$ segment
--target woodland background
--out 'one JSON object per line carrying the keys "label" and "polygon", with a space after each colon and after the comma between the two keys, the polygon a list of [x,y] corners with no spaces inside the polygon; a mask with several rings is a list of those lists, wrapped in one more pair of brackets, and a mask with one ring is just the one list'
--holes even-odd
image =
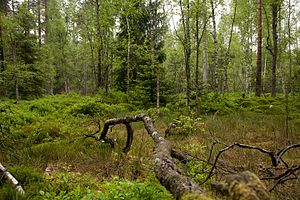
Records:
{"label": "woodland background", "polygon": [[[273,166],[269,158],[249,149],[235,148],[221,155],[212,176],[206,181],[213,162],[221,149],[235,143],[247,144],[274,151],[300,142],[300,28],[300,2],[296,0],[180,0],[176,1],[144,0],[29,0],[22,1],[1,0],[0,5],[0,162],[20,181],[25,191],[25,197],[18,196],[9,181],[0,176],[0,199],[108,199],[171,199],[175,198],[155,178],[152,159],[154,144],[140,123],[133,125],[134,139],[130,152],[124,153],[122,149],[125,145],[126,132],[122,126],[114,126],[108,135],[116,141],[116,148],[86,136],[100,134],[105,121],[111,118],[147,113],[154,121],[159,133],[167,138],[173,146],[188,155],[191,161],[177,164],[215,199],[228,198],[210,189],[211,182],[223,180],[226,175],[247,170],[254,172],[266,185],[272,199],[299,199],[299,179],[299,146],[290,149],[278,166]],[[50,174],[45,174],[46,169],[50,169]]]}

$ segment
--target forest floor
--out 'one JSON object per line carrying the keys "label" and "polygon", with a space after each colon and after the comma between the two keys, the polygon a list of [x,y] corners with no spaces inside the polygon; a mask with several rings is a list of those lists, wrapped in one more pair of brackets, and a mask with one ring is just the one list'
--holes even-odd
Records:
{"label": "forest floor", "polygon": [[[155,114],[155,109],[142,110],[139,106],[126,103],[125,97],[120,94],[115,94],[108,97],[99,94],[92,97],[85,97],[75,94],[43,97],[37,100],[15,102],[10,100],[0,101],[0,119],[1,123],[0,142],[0,161],[21,183],[26,193],[24,199],[173,199],[172,195],[163,187],[159,183],[154,174],[152,160],[154,144],[141,122],[133,123],[134,137],[130,151],[126,154],[121,151],[126,142],[126,126],[118,125],[111,129],[108,136],[116,141],[116,148],[91,138],[86,138],[85,135],[95,133],[97,137],[104,121],[111,118],[146,113],[150,115],[155,121],[155,125],[159,133],[171,142],[174,148],[182,151],[195,160],[184,164],[178,163],[185,171],[199,183],[203,183],[211,168],[214,160],[219,150],[230,144],[237,143],[251,145],[273,151],[295,143],[300,143],[300,108],[299,97],[291,98],[288,107],[288,117],[284,98],[267,98],[263,99],[248,98],[244,99],[231,97],[224,100],[210,101],[203,101],[202,107],[203,113],[197,117],[193,114],[188,115],[178,108],[184,105],[175,104],[162,108],[160,115]],[[225,199],[227,198],[211,190],[210,186],[213,181],[223,179],[225,175],[231,172],[240,172],[248,170],[256,174],[261,178],[275,177],[285,172],[287,168],[282,162],[274,168],[269,157],[257,151],[237,147],[225,152],[218,160],[218,166],[213,176],[205,183],[201,185],[216,199]],[[269,189],[276,185],[271,194],[272,199],[300,199],[299,169],[284,183],[276,184],[276,180],[263,180]],[[0,199],[21,199],[15,193],[9,182],[0,176]],[[283,159],[289,167],[300,165],[300,148],[291,150],[284,155]],[[178,127],[165,136],[165,131],[171,123],[175,123]],[[288,118],[288,130],[286,127]]]}

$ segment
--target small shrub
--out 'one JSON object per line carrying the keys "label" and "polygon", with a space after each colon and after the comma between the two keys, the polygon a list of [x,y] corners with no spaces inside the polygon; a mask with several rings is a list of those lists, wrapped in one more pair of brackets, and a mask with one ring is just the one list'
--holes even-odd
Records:
{"label": "small shrub", "polygon": [[207,164],[199,161],[189,161],[187,165],[187,172],[190,176],[194,178],[194,179],[197,183],[201,183],[205,180],[208,173],[210,169],[209,168]]}
{"label": "small shrub", "polygon": [[204,123],[202,120],[202,118],[195,118],[195,119],[189,116],[181,115],[180,115],[178,119],[174,120],[175,121],[171,124],[174,126],[170,127],[170,128],[174,130],[170,130],[168,135],[186,135],[184,136],[194,133],[203,132],[204,130]]}

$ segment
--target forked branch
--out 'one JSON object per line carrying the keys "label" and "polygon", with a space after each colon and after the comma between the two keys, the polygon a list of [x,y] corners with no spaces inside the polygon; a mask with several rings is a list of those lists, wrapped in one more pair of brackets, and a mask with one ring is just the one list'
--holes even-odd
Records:
{"label": "forked branch", "polygon": [[192,193],[202,196],[204,192],[194,180],[188,176],[173,162],[172,157],[175,157],[183,162],[185,158],[183,154],[172,149],[171,144],[166,140],[160,136],[158,132],[154,126],[153,122],[149,116],[142,114],[130,117],[118,118],[110,119],[105,122],[103,129],[99,138],[94,135],[86,135],[86,137],[91,137],[99,141],[107,142],[111,144],[113,140],[107,137],[108,131],[110,127],[119,124],[124,124],[127,129],[127,139],[126,146],[123,150],[124,152],[128,152],[132,143],[133,135],[133,131],[131,127],[130,123],[140,121],[144,123],[144,126],[147,131],[149,135],[153,140],[155,144],[154,155],[154,171],[157,177],[161,184],[167,188],[177,199],[184,195]]}

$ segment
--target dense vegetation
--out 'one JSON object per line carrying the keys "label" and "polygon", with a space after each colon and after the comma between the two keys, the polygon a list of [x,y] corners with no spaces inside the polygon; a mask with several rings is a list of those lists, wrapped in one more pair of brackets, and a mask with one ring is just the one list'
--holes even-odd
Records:
{"label": "dense vegetation", "polygon": [[[126,141],[126,129],[118,125],[110,129],[109,136],[115,140],[115,148],[88,135],[100,133],[107,119],[145,113],[153,119],[160,134],[167,138],[175,148],[192,158],[188,163],[176,163],[214,198],[226,198],[210,189],[210,183],[224,179],[226,174],[249,170],[258,175],[272,192],[271,199],[298,199],[300,195],[299,180],[299,148],[291,148],[278,166],[273,166],[267,157],[249,149],[235,148],[222,154],[211,177],[206,180],[218,151],[231,144],[238,143],[252,145],[272,151],[300,142],[300,60],[299,1],[290,0],[141,0],[0,0],[0,161],[20,182],[26,191],[25,196],[20,197],[6,178],[0,174],[0,199],[174,199],[155,177],[152,158],[154,145],[142,123],[135,123],[133,144],[128,154],[121,151]],[[279,176],[292,168],[298,169],[283,180]]]}
{"label": "dense vegetation", "polygon": [[[26,192],[26,198],[35,199],[166,199],[172,199],[171,195],[158,183],[152,170],[152,156],[153,143],[145,131],[142,125],[138,123],[134,125],[134,143],[128,154],[121,152],[125,142],[125,129],[120,126],[114,127],[110,137],[116,139],[117,145],[113,150],[110,145],[89,138],[85,138],[85,134],[96,133],[105,120],[112,117],[132,115],[136,113],[147,113],[154,118],[159,131],[163,133],[169,123],[176,119],[179,129],[168,137],[175,147],[199,159],[207,159],[214,137],[228,144],[236,142],[257,145],[264,148],[275,149],[285,146],[289,142],[297,142],[300,138],[299,131],[300,126],[299,97],[290,98],[288,119],[289,125],[289,133],[288,138],[285,127],[286,121],[285,102],[284,97],[247,98],[209,94],[202,101],[202,107],[207,113],[199,118],[187,114],[183,108],[185,103],[184,98],[179,96],[171,103],[162,109],[161,114],[157,115],[155,109],[144,110],[140,107],[127,103],[127,96],[118,92],[112,92],[107,96],[103,93],[86,97],[76,94],[49,96],[35,100],[18,102],[6,100],[1,102],[1,122],[0,159],[17,179],[21,182]],[[226,154],[222,159],[225,168],[237,170],[251,170],[262,176],[259,166],[269,167],[271,164],[267,157],[252,152],[241,150]],[[211,166],[196,160],[182,167],[200,183],[204,180]],[[282,194],[287,195],[291,199],[299,197],[299,188],[295,182],[288,182],[278,186],[272,194],[276,198],[280,199]],[[15,191],[10,183],[5,179],[1,179],[0,196],[7,200],[17,198]],[[285,158],[286,162],[293,164],[298,164],[297,151],[292,151]]]}

